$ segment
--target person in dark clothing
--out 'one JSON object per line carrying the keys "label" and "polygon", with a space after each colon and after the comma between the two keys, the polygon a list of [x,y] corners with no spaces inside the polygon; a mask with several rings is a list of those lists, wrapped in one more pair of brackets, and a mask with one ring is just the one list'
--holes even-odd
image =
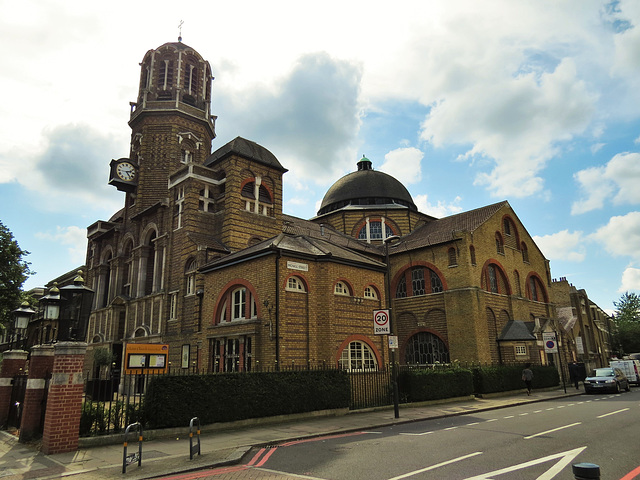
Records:
{"label": "person in dark clothing", "polygon": [[570,380],[574,385],[576,389],[579,389],[579,383],[581,375],[579,365],[575,362],[573,362],[569,364],[569,372]]}
{"label": "person in dark clothing", "polygon": [[532,386],[533,374],[532,370],[530,368],[531,364],[529,363],[528,362],[522,372],[522,379],[525,383],[527,390],[527,395],[531,395]]}

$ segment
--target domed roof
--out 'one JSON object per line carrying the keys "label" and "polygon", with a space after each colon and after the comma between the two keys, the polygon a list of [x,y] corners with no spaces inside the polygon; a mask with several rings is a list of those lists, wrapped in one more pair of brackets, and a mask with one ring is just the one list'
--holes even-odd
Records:
{"label": "domed roof", "polygon": [[364,157],[358,163],[358,170],[343,177],[333,184],[324,196],[318,215],[322,215],[348,206],[360,206],[379,207],[392,205],[397,206],[402,206],[411,210],[418,211],[411,196],[403,184],[393,177],[385,173],[373,170],[370,160]]}

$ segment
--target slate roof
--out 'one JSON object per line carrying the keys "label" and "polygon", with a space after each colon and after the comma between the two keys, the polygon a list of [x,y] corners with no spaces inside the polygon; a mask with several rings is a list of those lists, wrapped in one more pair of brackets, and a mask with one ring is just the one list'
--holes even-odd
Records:
{"label": "slate roof", "polygon": [[283,173],[289,171],[282,166],[275,156],[268,150],[264,147],[254,142],[238,136],[233,140],[224,145],[215,151],[208,157],[204,163],[205,167],[213,167],[217,163],[232,155],[237,155],[245,158],[279,170]]}
{"label": "slate roof", "polygon": [[512,320],[507,323],[498,337],[498,341],[529,341],[536,340],[536,337],[531,332],[526,322],[516,320]]}
{"label": "slate roof", "polygon": [[402,238],[393,248],[394,252],[409,250],[448,242],[454,240],[457,232],[466,231],[473,232],[493,216],[501,209],[510,205],[507,201],[503,201],[466,212],[438,219],[428,222]]}

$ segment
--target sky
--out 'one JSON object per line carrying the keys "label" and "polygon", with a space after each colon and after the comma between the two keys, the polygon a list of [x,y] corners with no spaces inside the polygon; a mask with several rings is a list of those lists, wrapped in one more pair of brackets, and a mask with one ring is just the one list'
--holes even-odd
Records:
{"label": "sky", "polygon": [[35,273],[24,284],[25,290],[41,285],[85,263],[86,228],[97,220],[108,220],[124,203],[124,194],[107,184],[110,160],[129,156],[129,102],[136,101],[141,61],[147,51],[179,38],[210,62],[214,76],[211,111],[217,117],[213,151],[239,135],[265,146],[290,170],[284,177],[284,213],[312,219],[327,189],[340,177],[355,170],[357,161],[365,154],[376,169],[393,175],[407,187],[420,211],[438,218],[507,200],[550,263],[552,278],[564,277],[610,314],[624,292],[640,292],[640,1],[508,0],[290,1],[152,1],[0,0],[0,91],[4,92],[0,107],[0,220],[13,234]]}

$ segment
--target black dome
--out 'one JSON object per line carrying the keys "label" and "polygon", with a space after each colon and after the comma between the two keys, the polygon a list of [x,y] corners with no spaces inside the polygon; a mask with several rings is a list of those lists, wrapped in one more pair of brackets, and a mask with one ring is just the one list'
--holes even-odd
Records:
{"label": "black dome", "polygon": [[333,184],[324,196],[318,215],[322,215],[349,205],[356,206],[402,206],[414,211],[418,211],[408,191],[400,181],[385,173],[371,169],[371,163],[365,156],[358,163],[358,171],[346,175]]}

